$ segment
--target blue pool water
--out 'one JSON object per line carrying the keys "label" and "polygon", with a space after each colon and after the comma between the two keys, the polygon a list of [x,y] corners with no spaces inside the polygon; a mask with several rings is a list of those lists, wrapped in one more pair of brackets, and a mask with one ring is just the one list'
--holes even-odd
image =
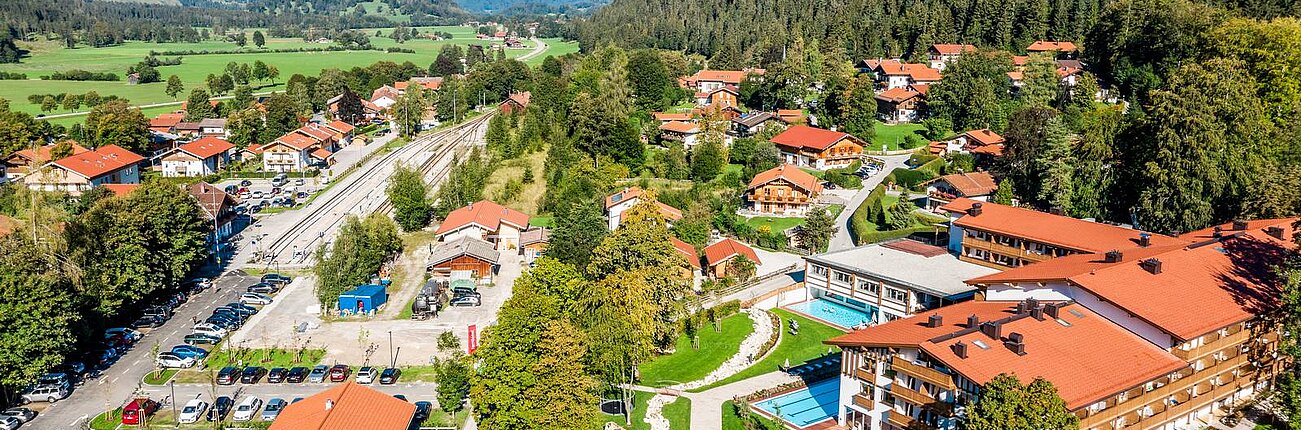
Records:
{"label": "blue pool water", "polygon": [[788,309],[811,316],[818,319],[832,323],[846,329],[855,327],[863,323],[872,321],[873,317],[871,313],[861,311],[824,298],[816,298],[811,300],[787,306]]}
{"label": "blue pool water", "polygon": [[758,402],[754,404],[758,408],[780,418],[797,427],[805,427],[832,418],[836,415],[839,391],[839,378],[831,378],[823,381],[816,382],[800,390]]}

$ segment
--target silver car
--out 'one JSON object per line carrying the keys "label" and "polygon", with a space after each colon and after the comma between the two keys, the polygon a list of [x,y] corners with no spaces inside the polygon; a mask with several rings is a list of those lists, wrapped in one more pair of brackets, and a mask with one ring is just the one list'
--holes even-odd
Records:
{"label": "silver car", "polygon": [[272,421],[276,419],[281,411],[288,404],[283,398],[273,398],[267,402],[262,412],[261,417],[262,421]]}
{"label": "silver car", "polygon": [[57,385],[48,385],[35,388],[24,393],[22,397],[25,402],[48,402],[53,403],[68,397],[70,393],[69,389],[65,386]]}

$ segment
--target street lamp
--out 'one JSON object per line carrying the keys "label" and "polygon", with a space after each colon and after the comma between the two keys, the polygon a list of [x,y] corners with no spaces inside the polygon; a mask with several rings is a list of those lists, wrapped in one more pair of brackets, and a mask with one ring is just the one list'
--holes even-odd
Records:
{"label": "street lamp", "polygon": [[[170,399],[171,405],[173,412],[173,417],[178,417],[177,408],[176,404],[177,400],[175,395],[174,380],[169,380],[169,386],[171,390],[171,394]],[[177,425],[179,428],[179,419]]]}
{"label": "street lamp", "polygon": [[395,359],[393,347],[392,332],[391,329],[388,333],[389,338],[390,360],[390,367],[395,367]]}

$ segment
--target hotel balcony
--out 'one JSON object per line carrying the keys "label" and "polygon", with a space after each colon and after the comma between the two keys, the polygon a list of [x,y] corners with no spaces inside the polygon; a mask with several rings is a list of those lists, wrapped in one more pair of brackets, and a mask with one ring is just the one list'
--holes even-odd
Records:
{"label": "hotel balcony", "polygon": [[875,375],[872,370],[863,368],[859,368],[854,370],[853,376],[858,379],[866,382],[871,383],[875,381]]}
{"label": "hotel balcony", "polygon": [[806,204],[810,203],[810,199],[806,196],[799,196],[787,195],[783,196],[777,195],[767,195],[756,192],[757,193],[752,193],[747,197],[751,202],[772,203],[793,203]]}
{"label": "hotel balcony", "polygon": [[867,393],[867,392],[863,393],[852,395],[852,403],[857,406],[869,411],[875,408],[875,403]]}
{"label": "hotel balcony", "polygon": [[906,387],[897,383],[892,385],[889,392],[897,398],[901,399],[918,406],[927,408],[946,416],[951,415],[953,409],[953,405],[948,403],[942,402],[929,395]]}
{"label": "hotel balcony", "polygon": [[952,376],[934,369],[915,364],[896,356],[891,360],[891,366],[895,371],[904,373],[932,384],[946,390],[952,390],[956,388]]}
{"label": "hotel balcony", "polygon": [[[1220,377],[1232,378],[1232,371],[1247,364],[1247,354],[1239,354],[1215,365],[1194,373],[1192,368],[1186,368],[1180,371],[1181,378],[1169,381],[1164,385],[1146,393],[1141,386],[1126,392],[1126,401],[1120,403],[1115,395],[1107,400],[1107,407],[1099,411],[1080,410],[1075,413],[1081,419],[1079,428],[1092,428],[1096,426],[1106,426],[1120,416],[1132,417],[1147,407],[1151,413],[1147,418],[1142,418],[1142,428],[1150,428],[1199,408],[1216,399],[1221,398],[1252,382],[1249,375],[1243,375],[1235,379],[1224,380],[1221,385],[1212,384],[1210,380]],[[1126,425],[1137,423],[1126,418]],[[1194,388],[1197,396],[1192,395]]]}
{"label": "hotel balcony", "polygon": [[1225,348],[1232,345],[1240,344],[1246,341],[1250,335],[1250,331],[1246,330],[1241,330],[1230,335],[1206,342],[1201,346],[1186,350],[1179,348],[1174,348],[1171,352],[1176,356],[1187,361],[1192,361]]}
{"label": "hotel balcony", "polygon": [[1055,257],[1050,253],[1038,253],[1027,250],[1017,246],[1011,246],[1002,244],[992,241],[979,239],[968,236],[963,236],[962,243],[964,249],[979,249],[1006,256],[1036,262],[1047,260]]}

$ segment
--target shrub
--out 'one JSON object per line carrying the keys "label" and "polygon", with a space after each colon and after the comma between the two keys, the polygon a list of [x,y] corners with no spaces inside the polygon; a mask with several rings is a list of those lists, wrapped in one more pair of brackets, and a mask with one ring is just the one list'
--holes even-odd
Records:
{"label": "shrub", "polygon": [[0,80],[27,80],[27,75],[22,73],[6,72],[0,72]]}
{"label": "shrub", "polygon": [[890,173],[883,181],[883,183],[893,183],[899,186],[910,189],[914,189],[920,184],[937,176],[937,175],[926,170],[920,170],[920,166],[919,169],[915,170],[903,168],[897,168]]}
{"label": "shrub", "polygon": [[119,81],[120,78],[117,74],[109,72],[92,72],[76,69],[60,72],[55,72],[49,75],[40,76],[40,80],[57,80],[80,81]]}
{"label": "shrub", "polygon": [[740,300],[731,300],[733,301],[724,302],[719,304],[712,309],[714,309],[716,318],[721,319],[739,313],[741,306]]}
{"label": "shrub", "polygon": [[885,193],[885,189],[883,185],[879,185],[871,191],[868,196],[860,206],[854,210],[850,218],[851,230],[857,244],[857,238],[862,235],[875,230],[872,225],[877,218],[873,210],[874,204],[879,205],[881,198]]}

